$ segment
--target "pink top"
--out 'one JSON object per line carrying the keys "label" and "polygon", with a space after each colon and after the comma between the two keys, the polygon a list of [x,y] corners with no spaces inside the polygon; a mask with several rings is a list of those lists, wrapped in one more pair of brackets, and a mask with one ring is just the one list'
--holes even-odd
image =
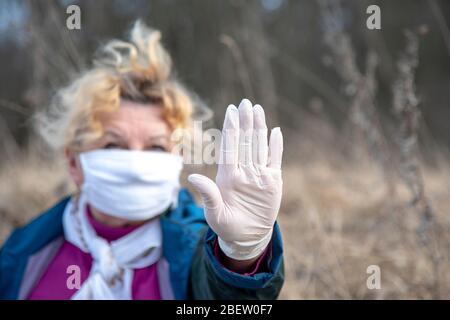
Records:
{"label": "pink top", "polygon": [[[67,300],[71,298],[78,289],[75,288],[71,289],[67,286],[67,280],[70,275],[67,272],[69,266],[76,265],[80,268],[81,285],[87,278],[91,269],[93,260],[90,254],[84,252],[77,247],[65,240],[59,250],[34,288],[27,299],[32,300]],[[132,298],[135,300],[161,300],[156,264],[143,268],[134,270],[134,275],[132,283]],[[94,219],[88,208],[88,217],[89,221],[98,235],[110,242],[118,239],[135,230],[139,226],[115,227],[106,226]],[[253,272],[244,275],[252,275],[257,272],[266,254],[263,254],[257,263]],[[215,254],[220,262],[219,247],[216,240],[215,245]]]}
{"label": "pink top", "polygon": [[[77,290],[76,288],[69,289],[67,285],[67,280],[70,275],[66,272],[69,265],[77,265],[80,269],[81,285],[87,278],[91,269],[93,260],[90,254],[84,252],[77,247],[65,240],[59,250],[28,298],[30,300],[39,300],[50,299],[61,300],[70,299]],[[144,268],[134,270],[134,275],[132,283],[132,298],[135,300],[161,300],[157,274],[156,264],[152,265]],[[113,227],[107,226],[94,219],[88,208],[88,219],[91,224],[98,235],[110,242],[119,239],[134,230],[140,226]]]}

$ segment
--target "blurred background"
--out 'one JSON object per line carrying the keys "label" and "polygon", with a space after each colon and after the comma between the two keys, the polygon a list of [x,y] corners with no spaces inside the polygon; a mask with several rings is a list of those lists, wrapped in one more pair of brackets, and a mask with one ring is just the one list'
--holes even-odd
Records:
{"label": "blurred background", "polygon": [[[164,43],[172,55],[178,75],[187,86],[195,91],[215,113],[209,127],[221,127],[226,106],[245,97],[265,107],[269,126],[281,126],[285,138],[283,203],[279,217],[285,244],[286,281],[280,297],[284,299],[450,299],[450,159],[449,155],[450,129],[450,2],[441,0],[366,1],[362,0],[252,0],[248,1],[102,0],[91,1],[41,0],[1,0],[0,8],[0,244],[13,228],[24,224],[72,190],[60,155],[48,150],[33,130],[33,114],[47,105],[53,93],[79,72],[89,67],[91,58],[98,46],[111,38],[123,38],[133,21],[140,17],[149,25],[162,31]],[[66,29],[67,8],[72,3],[81,8],[81,30]],[[366,8],[374,3],[381,8],[381,30],[368,30]],[[378,265],[381,271],[381,290],[369,290],[366,284],[369,265]],[[198,166],[187,169],[215,176],[215,166]]]}

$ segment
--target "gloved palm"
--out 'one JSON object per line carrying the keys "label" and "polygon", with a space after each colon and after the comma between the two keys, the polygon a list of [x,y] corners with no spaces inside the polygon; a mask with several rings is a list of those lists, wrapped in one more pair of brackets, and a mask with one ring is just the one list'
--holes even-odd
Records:
{"label": "gloved palm", "polygon": [[188,179],[200,194],[204,203],[205,217],[209,225],[219,237],[219,246],[226,255],[237,260],[244,260],[251,259],[262,253],[270,241],[274,224],[280,207],[282,192],[281,162],[283,147],[283,138],[279,128],[274,128],[271,132],[269,145],[267,137],[267,129],[264,111],[258,104],[254,108],[249,100],[244,99],[238,109],[233,105],[229,106],[226,113],[222,133],[221,148],[217,174],[215,182],[204,176],[197,174],[190,175]]}

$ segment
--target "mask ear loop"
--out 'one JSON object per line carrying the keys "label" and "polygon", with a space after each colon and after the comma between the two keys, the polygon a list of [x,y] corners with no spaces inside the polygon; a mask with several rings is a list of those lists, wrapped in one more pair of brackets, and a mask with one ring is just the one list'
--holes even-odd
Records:
{"label": "mask ear loop", "polygon": [[178,200],[180,188],[179,184],[178,187],[174,189],[172,196],[172,200],[170,205],[169,208],[170,209],[176,209],[178,206]]}

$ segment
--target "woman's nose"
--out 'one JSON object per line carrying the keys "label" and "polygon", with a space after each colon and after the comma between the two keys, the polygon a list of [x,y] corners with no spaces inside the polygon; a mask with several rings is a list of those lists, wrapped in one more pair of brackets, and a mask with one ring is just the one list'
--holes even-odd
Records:
{"label": "woman's nose", "polygon": [[145,148],[144,144],[142,142],[138,141],[131,141],[129,144],[129,150],[136,151],[143,151]]}

